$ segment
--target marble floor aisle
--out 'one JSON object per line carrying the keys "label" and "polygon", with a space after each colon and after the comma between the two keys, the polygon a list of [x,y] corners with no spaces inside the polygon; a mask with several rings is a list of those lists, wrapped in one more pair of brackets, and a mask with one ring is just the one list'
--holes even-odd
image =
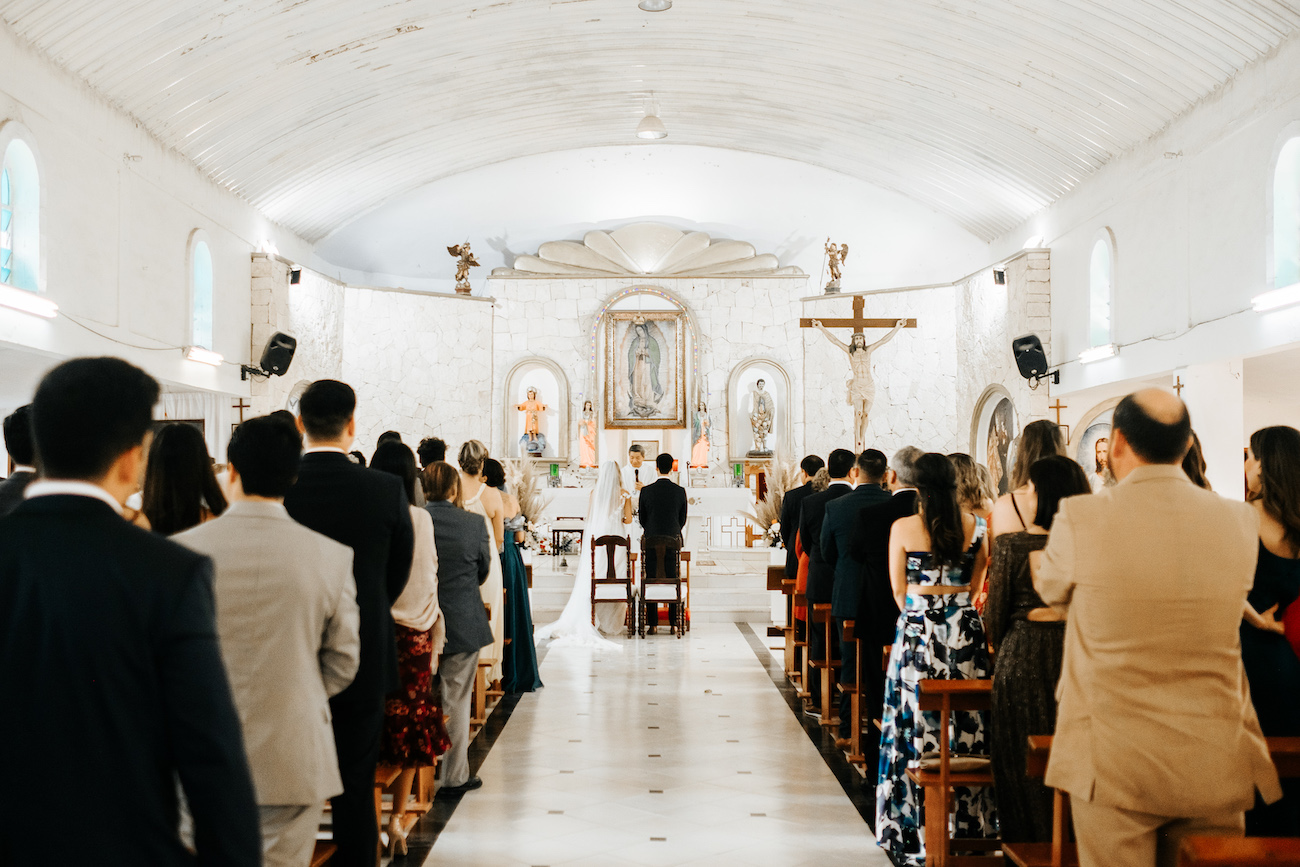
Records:
{"label": "marble floor aisle", "polygon": [[662,634],[642,640],[618,640],[623,651],[552,647],[540,668],[546,688],[520,700],[480,770],[484,788],[464,795],[424,863],[508,867],[708,864],[782,867],[889,864],[860,815],[786,703],[754,650],[768,651],[741,625],[700,623],[682,641]]}

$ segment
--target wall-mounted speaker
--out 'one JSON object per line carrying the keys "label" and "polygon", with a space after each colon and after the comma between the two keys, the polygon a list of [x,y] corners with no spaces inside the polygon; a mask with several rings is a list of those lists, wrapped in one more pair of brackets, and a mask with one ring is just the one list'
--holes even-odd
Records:
{"label": "wall-mounted speaker", "polygon": [[275,332],[265,346],[258,366],[241,365],[241,379],[247,380],[248,375],[267,377],[272,375],[283,376],[287,371],[295,354],[297,342],[293,336],[280,332]]}

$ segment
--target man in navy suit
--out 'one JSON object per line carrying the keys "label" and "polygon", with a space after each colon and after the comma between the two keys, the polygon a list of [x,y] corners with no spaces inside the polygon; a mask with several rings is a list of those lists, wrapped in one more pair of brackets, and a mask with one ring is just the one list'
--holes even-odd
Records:
{"label": "man in navy suit", "polygon": [[412,562],[414,537],[408,502],[399,477],[368,470],[351,462],[347,454],[355,436],[355,393],[347,384],[332,380],[319,380],[307,388],[299,402],[299,423],[306,441],[297,481],[285,496],[284,505],[294,520],[352,549],[352,567],[360,616],[360,664],[352,684],[329,700],[343,794],[331,799],[334,840],[338,848],[332,863],[342,867],[372,867],[377,857],[379,834],[373,799],[373,780],[381,743],[385,696],[399,685],[393,621],[389,610],[407,583]]}
{"label": "man in navy suit", "polygon": [[[827,648],[824,627],[815,629],[812,620],[812,605],[832,602],[834,567],[825,560],[821,547],[822,529],[827,504],[851,492],[856,473],[854,452],[837,448],[828,455],[827,468],[831,481],[827,490],[808,496],[802,503],[799,531],[803,549],[808,554],[809,562],[807,585],[809,653],[813,659],[838,657],[838,647]],[[817,709],[821,702],[819,679],[812,678],[808,686],[812,710],[806,711],[810,716],[819,716]]]}
{"label": "man in navy suit", "polygon": [[[687,496],[684,488],[672,481],[673,459],[670,454],[664,453],[657,456],[655,463],[658,476],[656,481],[641,488],[637,515],[647,541],[652,536],[674,537],[681,544],[683,530],[687,519]],[[644,551],[646,575],[652,575],[657,564],[653,560],[653,551]],[[657,622],[658,604],[650,603],[654,609],[654,617],[646,616],[653,630]],[[676,560],[665,564],[666,575],[673,576],[677,567]],[[670,622],[674,622],[675,604],[669,604]]]}
{"label": "man in navy suit", "polygon": [[[891,495],[887,501],[861,510],[856,517],[849,550],[853,559],[861,564],[856,624],[858,634],[868,649],[892,645],[900,611],[894,599],[890,583],[888,560],[888,544],[893,522],[916,513],[918,495],[915,486],[915,462],[923,453],[915,446],[905,446],[893,454],[886,476],[886,483]],[[883,711],[884,674],[880,666],[870,663],[864,675],[865,709],[872,719],[879,719]]]}
{"label": "man in navy suit", "polygon": [[[851,543],[858,513],[867,507],[890,501],[890,495],[882,486],[887,470],[887,457],[877,449],[867,449],[857,456],[855,469],[858,483],[852,492],[826,504],[820,546],[823,559],[833,566],[832,614],[835,618],[842,663],[839,681],[843,687],[856,679],[855,661],[852,649],[844,640],[844,621],[856,618],[859,604],[861,562],[852,556]],[[850,695],[842,690],[840,700],[839,747],[847,746],[850,730]]]}
{"label": "man in navy suit", "polygon": [[[76,818],[76,838],[89,842],[96,863],[130,865],[260,865],[261,847],[257,808],[238,717],[218,646],[210,559],[122,520],[123,503],[138,488],[158,384],[144,372],[116,358],[81,358],[59,365],[42,379],[32,405],[32,433],[44,478],[27,486],[26,500],[0,523],[0,851],[0,865],[39,865],[51,860],[51,806],[65,800],[70,780],[89,786],[95,803]],[[195,856],[182,843],[178,828],[177,778],[193,818]]]}
{"label": "man in navy suit", "polygon": [[786,551],[785,575],[788,580],[795,580],[798,572],[798,561],[795,550],[795,539],[798,531],[801,509],[804,499],[813,493],[811,479],[826,463],[817,455],[808,455],[800,462],[800,473],[801,485],[784,493],[779,520],[782,538]]}
{"label": "man in navy suit", "polygon": [[34,445],[30,424],[30,405],[20,407],[3,420],[3,432],[5,447],[10,459],[9,477],[0,483],[0,516],[9,514],[22,502],[26,487],[36,478]]}

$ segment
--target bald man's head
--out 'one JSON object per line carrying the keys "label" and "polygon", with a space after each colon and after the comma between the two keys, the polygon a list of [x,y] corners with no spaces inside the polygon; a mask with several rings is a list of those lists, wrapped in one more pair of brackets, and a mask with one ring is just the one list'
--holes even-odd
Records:
{"label": "bald man's head", "polygon": [[1148,388],[1126,396],[1115,409],[1112,425],[1114,430],[1123,436],[1134,453],[1142,462],[1152,464],[1177,464],[1181,462],[1190,444],[1191,432],[1190,416],[1183,401],[1171,392],[1160,388]]}

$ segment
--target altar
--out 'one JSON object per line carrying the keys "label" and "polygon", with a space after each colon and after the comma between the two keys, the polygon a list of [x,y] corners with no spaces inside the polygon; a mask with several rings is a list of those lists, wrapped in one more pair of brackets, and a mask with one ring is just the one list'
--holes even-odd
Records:
{"label": "altar", "polygon": [[[724,545],[725,539],[718,524],[733,518],[742,522],[741,512],[752,510],[755,504],[753,492],[747,488],[725,487],[687,488],[688,515],[684,535],[684,551],[701,552],[721,547],[743,547],[743,541],[738,545]],[[583,488],[548,489],[546,493],[550,500],[543,513],[543,522],[554,526],[558,523],[577,526],[586,515],[591,489]],[[639,539],[639,526],[635,522],[627,527],[635,545]]]}

